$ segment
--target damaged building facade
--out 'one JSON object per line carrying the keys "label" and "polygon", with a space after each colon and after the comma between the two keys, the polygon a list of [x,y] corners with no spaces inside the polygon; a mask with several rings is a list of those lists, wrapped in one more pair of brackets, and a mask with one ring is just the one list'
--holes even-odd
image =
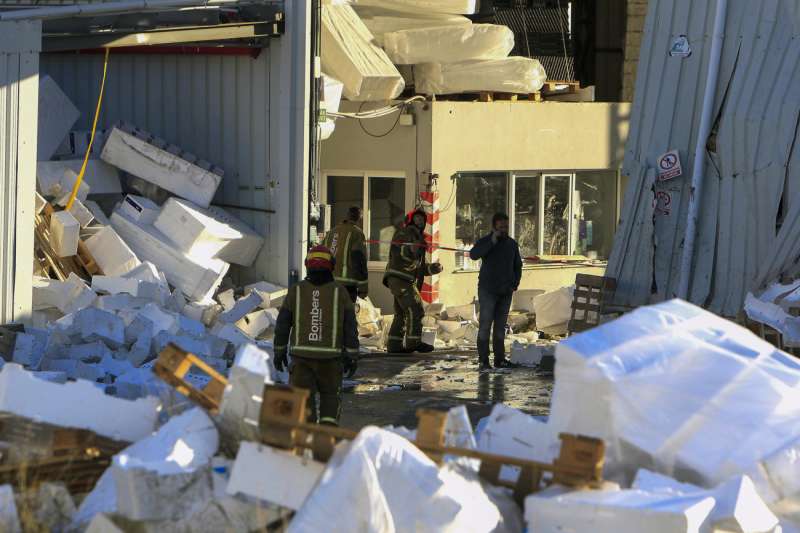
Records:
{"label": "damaged building facade", "polygon": [[[3,162],[0,166],[4,196],[4,231],[3,321],[26,320],[30,313],[34,189],[37,179],[37,161],[77,161],[78,169],[87,147],[104,71],[102,47],[110,47],[105,90],[89,166],[99,160],[114,126],[123,125],[148,134],[148,142],[222,176],[206,201],[236,217],[265,241],[258,254],[228,272],[241,285],[264,279],[283,286],[302,274],[307,227],[310,130],[309,121],[313,74],[311,68],[310,9],[306,2],[241,3],[224,13],[216,7],[193,11],[191,2],[170,2],[142,8],[87,4],[81,8],[59,5],[40,7],[39,13],[23,12],[21,4],[3,2],[0,45],[4,69],[0,91],[4,103],[0,115]],[[124,192],[139,192],[128,176],[121,172]],[[69,106],[52,100],[53,93],[67,99]],[[116,28],[111,37],[99,35],[104,28]],[[69,118],[67,108],[76,109],[77,115]],[[103,193],[93,197],[102,206]],[[182,191],[177,195],[199,201]]]}
{"label": "damaged building facade", "polygon": [[[798,27],[800,4],[793,1],[752,2],[719,0],[715,2],[651,1],[645,25],[630,132],[623,171],[629,178],[621,224],[608,265],[608,275],[619,280],[616,297],[620,304],[636,306],[678,295],[729,318],[740,316],[748,292],[759,293],[769,284],[797,276],[800,166],[797,145],[800,98],[798,91]],[[670,166],[678,160],[683,173],[673,177],[660,163]],[[686,230],[693,202],[697,218],[696,231]],[[685,294],[681,294],[681,274],[686,276]],[[663,158],[669,152],[677,153],[678,158]],[[708,130],[703,132],[703,119],[707,117]]]}

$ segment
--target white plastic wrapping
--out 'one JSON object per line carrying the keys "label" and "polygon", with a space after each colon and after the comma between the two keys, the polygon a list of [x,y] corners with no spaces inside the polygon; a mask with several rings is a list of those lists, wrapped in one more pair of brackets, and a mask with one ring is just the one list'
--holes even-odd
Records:
{"label": "white plastic wrapping", "polygon": [[496,60],[476,60],[445,64],[441,63],[428,63],[414,66],[414,79],[417,92],[432,95],[482,91],[490,91],[528,94],[540,90],[546,80],[546,73],[538,60],[521,57],[510,57]]}
{"label": "white plastic wrapping", "polygon": [[554,434],[561,431],[600,437],[607,441],[607,478],[629,479],[638,467],[648,467],[684,481],[711,488],[732,476],[745,473],[752,476],[760,494],[766,499],[774,499],[774,491],[789,490],[779,475],[764,467],[765,462],[800,437],[800,365],[746,329],[685,302],[674,300],[649,307],[643,307],[614,321],[562,341],[556,349],[556,376],[549,424]]}
{"label": "white plastic wrapping", "polygon": [[394,532],[492,531],[502,523],[503,519],[498,508],[487,495],[474,474],[455,475],[449,470],[440,471],[436,464],[406,439],[394,433],[373,427],[364,428],[351,444],[338,447],[319,483],[290,524],[289,531],[365,532],[369,531]]}
{"label": "white plastic wrapping", "polygon": [[[323,91],[322,99],[326,112],[338,112],[343,91],[343,84],[338,80],[323,73],[322,75]],[[320,140],[326,140],[331,136],[335,128],[335,122],[332,116],[328,116],[326,121],[320,124]]]}
{"label": "white plastic wrapping", "polygon": [[397,11],[415,13],[434,13],[457,14],[467,15],[475,13],[478,6],[478,0],[355,0],[356,5],[367,7],[373,7]]}
{"label": "white plastic wrapping", "polygon": [[327,5],[322,7],[322,67],[325,72],[342,82],[344,86],[343,94],[350,101],[377,101],[394,99],[402,92],[404,85],[402,76],[383,50],[373,42],[374,38],[350,5]]}
{"label": "white plastic wrapping", "polygon": [[475,24],[432,27],[405,30],[387,33],[383,37],[384,48],[390,59],[397,64],[414,64],[435,62],[450,63],[469,60],[506,58],[514,46],[514,34],[507,26],[488,24]]}
{"label": "white plastic wrapping", "polygon": [[408,13],[399,13],[395,16],[388,16],[382,12],[374,16],[362,15],[362,11],[358,10],[359,15],[366,26],[373,35],[378,44],[383,45],[383,36],[388,33],[414,29],[450,26],[463,26],[472,24],[471,20],[466,17],[458,15],[431,13],[420,14]]}
{"label": "white plastic wrapping", "polygon": [[796,347],[800,346],[800,317],[792,316],[788,311],[793,307],[800,307],[800,280],[787,285],[776,283],[770,286],[761,294],[757,297],[750,293],[746,297],[744,309],[749,319],[772,327],[781,333],[784,346]]}

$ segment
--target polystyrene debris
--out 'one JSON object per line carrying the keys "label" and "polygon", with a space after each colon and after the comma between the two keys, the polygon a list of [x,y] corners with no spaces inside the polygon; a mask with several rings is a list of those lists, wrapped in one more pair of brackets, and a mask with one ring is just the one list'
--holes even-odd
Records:
{"label": "polystyrene debris", "polygon": [[420,64],[413,67],[416,92],[432,95],[482,91],[490,91],[527,94],[539,91],[546,80],[546,73],[538,60],[521,57],[509,57],[509,58],[485,60],[471,60],[454,63],[443,63],[437,62]]}
{"label": "polystyrene debris", "polygon": [[338,447],[317,487],[310,495],[289,526],[289,532],[314,531],[347,532],[352,531],[463,531],[467,529],[477,531],[491,531],[503,521],[498,508],[478,486],[463,487],[471,482],[462,476],[451,477],[441,474],[438,467],[427,456],[405,439],[391,432],[367,426],[349,446]]}
{"label": "polystyrene debris", "polygon": [[569,492],[558,485],[528,496],[525,500],[525,517],[529,530],[539,533],[553,533],[565,531],[603,533],[675,533],[679,532],[696,533],[705,525],[715,504],[714,498],[706,495],[676,495],[660,493],[649,493],[638,490],[588,490]]}
{"label": "polystyrene debris", "polygon": [[746,329],[685,302],[676,300],[641,308],[618,319],[562,341],[556,348],[556,379],[549,422],[553,432],[577,433],[603,438],[607,441],[606,477],[630,479],[638,466],[647,466],[665,474],[706,487],[717,485],[735,475],[762,471],[761,475],[752,477],[760,493],[766,496],[783,483],[778,476],[762,467],[765,460],[800,437],[800,365]]}

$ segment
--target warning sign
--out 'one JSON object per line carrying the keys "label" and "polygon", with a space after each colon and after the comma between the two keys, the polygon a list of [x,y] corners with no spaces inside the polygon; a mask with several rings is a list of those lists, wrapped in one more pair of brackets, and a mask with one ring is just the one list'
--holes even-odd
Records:
{"label": "warning sign", "polygon": [[674,150],[661,155],[657,160],[658,180],[663,181],[669,180],[682,175],[682,168],[678,151]]}

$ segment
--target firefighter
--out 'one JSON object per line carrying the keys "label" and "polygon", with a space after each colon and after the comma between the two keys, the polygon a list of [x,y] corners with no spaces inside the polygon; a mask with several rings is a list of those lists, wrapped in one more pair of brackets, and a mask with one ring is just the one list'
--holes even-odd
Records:
{"label": "firefighter", "polygon": [[403,227],[396,232],[393,238],[388,262],[383,281],[384,285],[388,287],[394,298],[394,318],[389,332],[387,352],[416,352],[425,353],[433,351],[434,347],[421,342],[422,328],[422,321],[424,310],[419,290],[423,277],[441,273],[442,268],[439,263],[429,264],[425,262],[426,246],[423,234],[426,224],[427,216],[424,210],[420,208],[408,213]]}
{"label": "firefighter", "polygon": [[340,223],[326,235],[323,244],[330,249],[335,259],[334,279],[346,288],[352,301],[356,303],[357,297],[366,298],[368,294],[368,276],[365,237],[363,232],[358,225],[362,219],[362,211],[360,207],[354,206],[348,210],[348,218]]}
{"label": "firefighter", "polygon": [[[282,372],[288,365],[291,385],[311,391],[309,421],[323,424],[338,425],[341,411],[342,380],[344,375],[352,376],[356,369],[359,346],[356,317],[353,304],[347,294],[347,290],[333,279],[334,259],[329,248],[317,246],[310,250],[306,262],[308,274],[305,280],[290,287],[279,312],[274,339],[275,367]],[[292,359],[289,365],[287,351],[291,342]],[[315,397],[318,392],[320,401],[318,414]]]}

